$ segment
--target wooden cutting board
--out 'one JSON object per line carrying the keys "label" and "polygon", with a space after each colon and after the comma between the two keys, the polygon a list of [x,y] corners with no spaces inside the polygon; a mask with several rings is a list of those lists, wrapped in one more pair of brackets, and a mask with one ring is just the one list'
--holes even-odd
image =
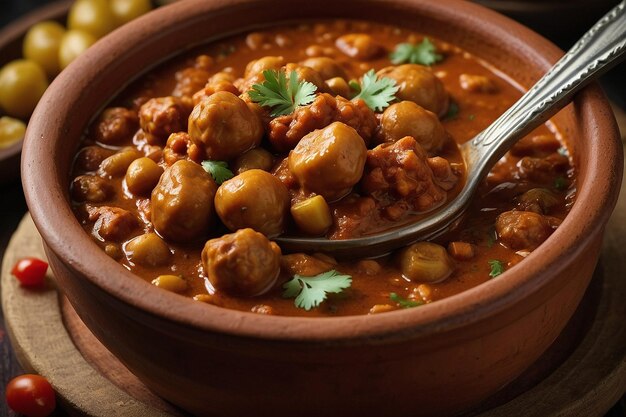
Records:
{"label": "wooden cutting board", "polygon": [[[515,415],[532,416],[601,416],[616,403],[626,390],[626,249],[626,181],[616,208],[607,228],[602,255],[590,286],[581,304],[568,325],[547,352],[522,376],[488,400],[469,416],[509,417]],[[2,304],[8,331],[20,364],[28,371],[42,374],[53,384],[63,408],[71,414],[94,416],[150,416],[185,415],[185,413],[153,394],[110,353],[101,345],[80,320],[70,305],[54,286],[54,278],[49,270],[47,288],[38,292],[21,288],[9,271],[19,258],[33,256],[45,259],[41,240],[30,217],[26,214],[5,252],[1,272]],[[620,112],[617,117],[626,127],[626,116]]]}

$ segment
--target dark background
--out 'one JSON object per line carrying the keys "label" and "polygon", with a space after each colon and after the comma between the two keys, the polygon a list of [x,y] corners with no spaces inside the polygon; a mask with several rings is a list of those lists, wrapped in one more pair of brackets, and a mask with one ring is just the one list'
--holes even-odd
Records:
{"label": "dark background", "polygon": [[[514,1],[478,0],[477,2],[496,9],[535,29],[564,49],[568,49],[584,32],[618,1],[610,0],[570,0],[545,2],[541,1]],[[0,187],[0,260],[15,228],[27,210],[19,180]],[[0,416],[15,416],[15,414],[7,409],[4,399],[4,388],[10,379],[24,372],[16,360],[5,331],[2,314],[0,310],[0,392],[2,396],[0,400]],[[604,76],[601,82],[610,99],[622,108],[626,110],[626,63],[622,63]],[[0,29],[38,6],[52,2],[48,0],[0,0]],[[620,401],[605,417],[626,417],[626,401],[623,397]],[[61,410],[54,415],[66,415]]]}

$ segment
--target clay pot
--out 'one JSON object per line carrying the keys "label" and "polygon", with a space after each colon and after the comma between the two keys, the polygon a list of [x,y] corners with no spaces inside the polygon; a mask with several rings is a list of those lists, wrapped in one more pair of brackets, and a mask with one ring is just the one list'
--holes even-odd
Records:
{"label": "clay pot", "polygon": [[41,233],[58,283],[86,325],[126,366],[157,394],[195,414],[220,416],[261,415],[272,416],[447,415],[472,408],[526,370],[555,339],[576,308],[588,284],[598,258],[603,230],[616,201],[622,174],[622,151],[614,118],[601,90],[594,84],[577,95],[574,102],[553,119],[569,137],[578,174],[578,199],[562,225],[539,249],[497,279],[460,294],[419,308],[374,315],[333,318],[273,317],[218,308],[163,291],[138,278],[104,254],[81,227],[70,209],[68,196],[70,167],[81,136],[89,122],[124,85],[153,65],[190,46],[268,22],[335,17],[369,19],[410,27],[460,46],[497,67],[524,86],[532,85],[563,53],[545,39],[506,18],[471,3],[453,0],[302,1],[295,8],[291,0],[189,0],[159,9],[119,29],[97,43],[63,72],[47,91],[31,119],[24,147],[22,171],[25,191],[33,219]]}

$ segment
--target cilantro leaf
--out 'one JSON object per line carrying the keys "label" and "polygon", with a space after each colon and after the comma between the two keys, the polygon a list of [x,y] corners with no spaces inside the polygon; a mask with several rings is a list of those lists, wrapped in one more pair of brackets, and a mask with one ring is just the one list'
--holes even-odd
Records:
{"label": "cilantro leaf", "polygon": [[218,185],[220,185],[225,181],[234,177],[234,174],[230,171],[228,167],[227,162],[222,161],[218,161],[204,160],[201,164],[204,170],[210,174]]}
{"label": "cilantro leaf", "polygon": [[562,176],[558,176],[554,181],[554,186],[557,190],[562,191],[566,190],[568,186],[568,182],[566,178]]}
{"label": "cilantro leaf", "polygon": [[391,62],[396,65],[406,63],[425,65],[430,66],[443,60],[443,56],[437,53],[436,47],[426,36],[420,44],[403,43],[396,45],[395,50],[390,55]]}
{"label": "cilantro leaf", "polygon": [[296,70],[291,71],[288,82],[285,71],[270,70],[266,70],[262,72],[266,80],[261,84],[254,84],[248,93],[253,102],[258,103],[263,106],[272,108],[271,115],[273,117],[290,114],[294,112],[296,107],[309,104],[314,100],[317,87],[312,83],[305,81],[299,81]]}
{"label": "cilantro leaf", "polygon": [[455,101],[451,100],[450,101],[448,109],[448,110],[446,114],[443,118],[445,120],[449,120],[456,119],[460,110],[458,105]]}
{"label": "cilantro leaf", "polygon": [[400,297],[397,293],[393,292],[391,293],[390,293],[389,297],[393,302],[397,303],[400,307],[404,308],[408,308],[417,307],[423,305],[423,302],[418,301],[410,300]]}
{"label": "cilantro leaf", "polygon": [[491,268],[491,272],[489,274],[490,277],[494,278],[500,275],[505,271],[505,267],[503,262],[499,260],[493,259],[494,260],[489,260],[488,262]]}
{"label": "cilantro leaf", "polygon": [[378,79],[373,69],[371,69],[364,75],[362,79],[359,93],[353,99],[362,99],[368,107],[375,111],[381,111],[389,105],[389,103],[396,99],[395,94],[400,89],[395,80],[385,77]]}
{"label": "cilantro leaf", "polygon": [[286,290],[282,293],[283,298],[295,298],[294,303],[296,307],[304,309],[308,311],[312,308],[316,307],[327,298],[327,293],[338,293],[351,286],[352,278],[350,275],[341,275],[335,270],[331,270],[315,276],[307,277],[296,274],[290,281],[286,282],[282,287]]}

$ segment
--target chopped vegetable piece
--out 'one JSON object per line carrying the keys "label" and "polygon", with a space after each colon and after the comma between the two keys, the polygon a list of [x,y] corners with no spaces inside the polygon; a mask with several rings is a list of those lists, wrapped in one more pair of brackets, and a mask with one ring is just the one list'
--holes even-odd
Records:
{"label": "chopped vegetable piece", "polygon": [[500,275],[505,271],[505,267],[503,262],[499,260],[493,259],[494,260],[489,260],[488,262],[491,268],[491,272],[489,274],[490,277],[494,278]]}
{"label": "chopped vegetable piece", "polygon": [[296,70],[291,71],[288,83],[285,71],[266,70],[262,72],[266,80],[261,84],[254,84],[249,92],[249,95],[253,102],[272,108],[271,116],[274,117],[290,114],[294,112],[296,107],[310,104],[315,98],[314,94],[318,88],[315,85],[307,81],[299,81]]}
{"label": "chopped vegetable piece", "polygon": [[220,185],[225,181],[234,177],[234,174],[229,170],[227,162],[223,161],[217,161],[205,160],[201,164],[204,170],[210,174],[218,185]]}
{"label": "chopped vegetable piece", "polygon": [[393,302],[397,303],[400,307],[405,308],[411,308],[420,306],[424,304],[423,302],[412,300],[410,300],[400,297],[397,293],[393,292],[391,293],[390,293],[389,297]]}
{"label": "chopped vegetable piece", "polygon": [[56,398],[54,390],[51,385],[44,377],[33,374],[25,374],[16,377],[9,382],[6,387],[6,401],[8,406],[14,411],[27,416],[42,417],[52,414],[56,406]]}
{"label": "chopped vegetable piece", "polygon": [[420,44],[403,43],[396,45],[395,50],[390,55],[391,62],[396,65],[406,63],[419,64],[429,66],[441,61],[444,57],[442,55],[437,53],[436,47],[426,36]]}
{"label": "chopped vegetable piece", "polygon": [[40,287],[44,285],[46,272],[48,268],[48,263],[37,258],[31,257],[27,257],[19,260],[14,266],[11,271],[11,274],[15,276],[22,286],[34,288],[35,287]]}
{"label": "chopped vegetable piece", "polygon": [[320,194],[295,204],[291,208],[291,214],[299,229],[311,235],[323,235],[333,223],[331,211],[325,199]]}
{"label": "chopped vegetable piece", "polygon": [[449,107],[447,112],[443,119],[446,120],[455,119],[458,115],[459,111],[459,107],[457,103],[453,101],[450,101]]}
{"label": "chopped vegetable piece", "polygon": [[354,98],[364,100],[368,107],[375,111],[381,111],[396,99],[395,93],[400,89],[395,80],[385,77],[377,78],[373,68],[363,75],[360,87],[360,92]]}
{"label": "chopped vegetable piece", "polygon": [[357,94],[361,92],[361,86],[357,80],[353,79],[351,79],[348,84],[352,90],[356,92]]}
{"label": "chopped vegetable piece", "polygon": [[562,177],[564,176],[560,176],[556,178],[554,182],[554,186],[557,190],[562,191],[566,189],[567,189],[568,185],[566,178]]}
{"label": "chopped vegetable piece", "polygon": [[295,297],[294,303],[296,307],[308,310],[317,306],[326,299],[328,293],[338,293],[350,287],[352,282],[352,277],[349,275],[342,275],[334,269],[315,276],[307,277],[296,274],[292,279],[283,285],[284,290],[282,298],[291,298]]}

